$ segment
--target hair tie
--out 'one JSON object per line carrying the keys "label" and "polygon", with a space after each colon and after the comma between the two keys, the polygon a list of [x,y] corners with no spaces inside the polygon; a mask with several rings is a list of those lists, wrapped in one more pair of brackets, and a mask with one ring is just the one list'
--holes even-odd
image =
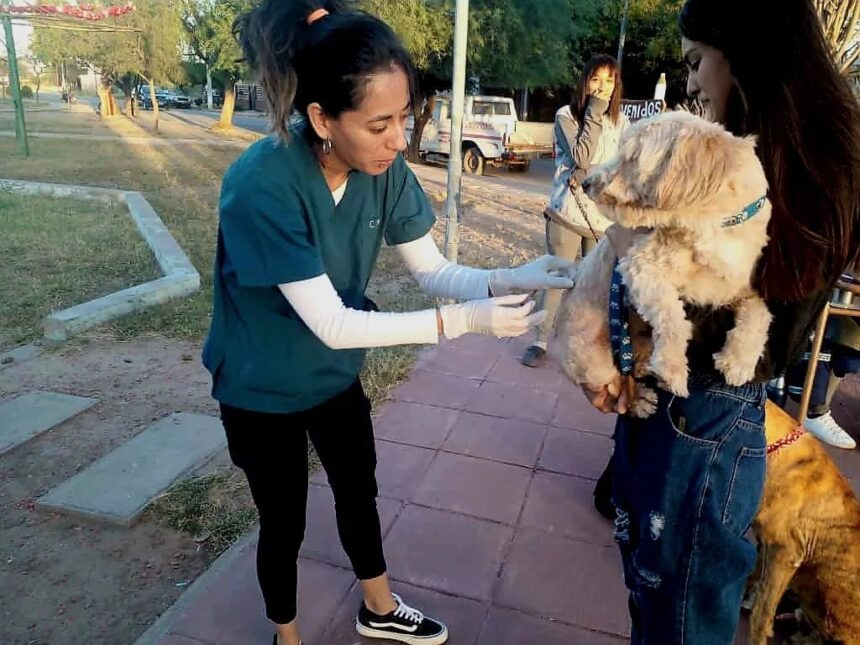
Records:
{"label": "hair tie", "polygon": [[318,8],[308,15],[306,20],[308,25],[312,25],[316,21],[324,17],[329,15],[329,11],[323,8]]}

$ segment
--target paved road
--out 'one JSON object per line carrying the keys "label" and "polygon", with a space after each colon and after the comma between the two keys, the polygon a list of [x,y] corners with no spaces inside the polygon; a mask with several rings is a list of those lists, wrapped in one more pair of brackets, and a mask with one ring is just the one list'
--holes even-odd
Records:
{"label": "paved road", "polygon": [[[540,159],[533,162],[528,172],[511,172],[504,168],[488,168],[484,177],[475,177],[476,180],[504,187],[511,187],[545,196],[549,193],[554,168],[553,159]],[[220,111],[210,111],[205,110],[170,110],[168,114],[184,121],[208,127],[209,123],[220,116]],[[268,130],[268,120],[257,113],[247,113],[237,112],[234,116],[234,125],[246,129],[265,134]],[[444,165],[436,165],[440,174],[440,180],[444,181],[443,177],[446,172]]]}

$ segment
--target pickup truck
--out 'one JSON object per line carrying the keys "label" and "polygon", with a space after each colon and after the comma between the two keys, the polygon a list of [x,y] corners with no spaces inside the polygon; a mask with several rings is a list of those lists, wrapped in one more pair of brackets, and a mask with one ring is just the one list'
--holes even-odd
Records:
{"label": "pickup truck", "polygon": [[[529,167],[531,159],[553,154],[553,123],[521,122],[517,116],[514,101],[508,97],[466,95],[465,100],[462,150],[464,172],[481,175],[486,165],[504,166],[512,170],[526,171]],[[420,146],[420,156],[428,161],[438,160],[445,162],[450,151],[451,119],[451,97],[447,94],[434,96],[432,116],[423,130]],[[411,119],[407,126],[407,136],[412,137]]]}

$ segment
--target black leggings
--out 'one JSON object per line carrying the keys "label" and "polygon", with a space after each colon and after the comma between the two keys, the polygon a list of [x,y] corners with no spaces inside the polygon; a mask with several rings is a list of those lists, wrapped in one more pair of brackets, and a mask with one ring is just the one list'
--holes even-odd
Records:
{"label": "black leggings", "polygon": [[308,484],[307,436],[309,435],[328,477],[334,496],[339,537],[359,580],[378,577],[386,572],[376,500],[378,492],[375,476],[376,457],[369,403],[358,380],[349,389],[317,407],[302,412],[287,414],[259,413],[221,404],[222,421],[226,431],[230,456],[234,464],[245,472],[260,518],[260,530],[257,554],[257,572],[269,619],[278,624],[290,623],[296,616],[297,558],[304,537]]}

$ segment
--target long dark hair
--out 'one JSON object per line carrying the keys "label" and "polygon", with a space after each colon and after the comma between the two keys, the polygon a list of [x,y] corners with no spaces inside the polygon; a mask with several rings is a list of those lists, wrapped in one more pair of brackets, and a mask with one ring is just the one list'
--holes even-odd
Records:
{"label": "long dark hair", "polygon": [[605,68],[612,71],[615,81],[614,91],[611,97],[608,113],[613,123],[618,123],[621,109],[621,102],[623,94],[623,85],[619,68],[615,58],[605,54],[599,54],[591,57],[585,66],[579,79],[570,104],[571,113],[582,123],[589,98],[588,90],[590,78],[600,70]]}
{"label": "long dark hair", "polygon": [[820,23],[810,0],[687,0],[680,14],[680,31],[688,40],[702,42],[720,50],[728,61],[735,84],[726,110],[726,126],[735,133],[757,135],[759,154],[767,175],[773,209],[769,232],[771,239],[758,269],[757,285],[766,299],[784,302],[798,300],[832,284],[842,271],[856,258],[860,244],[860,108],[848,82],[838,73],[823,35]]}
{"label": "long dark hair", "polygon": [[[246,62],[258,75],[269,102],[273,131],[283,140],[289,140],[289,118],[293,108],[307,118],[308,105],[317,102],[329,116],[336,118],[344,111],[356,108],[361,102],[368,78],[379,71],[399,67],[409,79],[411,93],[414,97],[415,77],[413,64],[410,56],[390,27],[376,17],[363,12],[349,10],[348,3],[337,0],[263,0],[253,9],[239,16],[233,26],[233,32],[243,50]],[[308,23],[310,15],[321,8],[329,13]],[[312,127],[305,130],[311,138],[315,138]]]}

